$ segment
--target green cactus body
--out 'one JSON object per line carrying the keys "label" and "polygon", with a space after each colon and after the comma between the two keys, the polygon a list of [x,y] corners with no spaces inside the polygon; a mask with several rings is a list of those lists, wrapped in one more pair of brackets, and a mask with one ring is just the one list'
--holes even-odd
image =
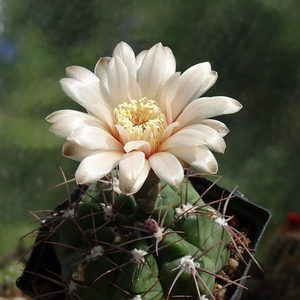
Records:
{"label": "green cactus body", "polygon": [[162,300],[176,296],[176,299],[186,299],[186,295],[192,299],[209,298],[214,299],[213,293],[216,277],[213,275],[220,272],[228,260],[230,252],[227,247],[230,241],[230,237],[224,227],[215,221],[221,216],[216,210],[204,203],[190,183],[186,180],[179,189],[163,184],[155,200],[125,195],[112,192],[108,185],[97,183],[90,186],[79,203],[73,203],[69,210],[55,216],[51,223],[53,230],[50,241],[61,265],[61,277],[72,285],[72,290],[66,290],[67,299],[74,299],[70,296],[75,293],[82,299],[123,300]]}

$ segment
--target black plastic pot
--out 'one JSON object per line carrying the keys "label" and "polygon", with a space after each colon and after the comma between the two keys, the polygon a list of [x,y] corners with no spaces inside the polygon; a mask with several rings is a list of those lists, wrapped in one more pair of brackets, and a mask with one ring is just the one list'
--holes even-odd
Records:
{"label": "black plastic pot", "polygon": [[[201,196],[203,193],[203,200],[207,203],[223,198],[231,196],[226,210],[226,214],[235,216],[242,224],[244,226],[251,228],[252,234],[251,241],[252,239],[251,249],[256,250],[259,242],[270,219],[271,215],[269,211],[249,201],[243,194],[238,191],[232,191],[231,189],[225,188],[217,184],[206,178],[189,177],[190,180],[194,187]],[[238,300],[241,298],[244,288],[238,286],[229,300]],[[249,257],[242,277],[246,277],[253,260]],[[242,279],[239,283],[244,286],[246,279]]]}
{"label": "black plastic pot", "polygon": [[[25,294],[33,298],[43,295],[50,291],[59,293],[54,297],[48,297],[47,300],[58,299],[65,299],[65,295],[62,291],[62,286],[57,283],[58,277],[54,274],[60,274],[61,270],[60,263],[57,258],[50,243],[47,243],[46,237],[48,237],[52,229],[51,225],[46,219],[40,227],[35,243],[25,269],[23,272],[21,277],[16,282],[17,287]],[[77,187],[70,196],[70,198],[66,200],[60,205],[55,208],[53,212],[58,212],[70,207],[70,203],[79,202],[88,186],[78,185]],[[45,299],[42,296],[41,299]]]}
{"label": "black plastic pot", "polygon": [[[40,228],[38,236],[36,240],[36,245],[33,249],[30,258],[22,275],[17,281],[17,287],[31,297],[36,297],[45,293],[42,287],[48,287],[53,291],[59,292],[53,299],[64,299],[65,295],[62,291],[62,287],[57,282],[57,276],[53,276],[53,280],[49,280],[49,272],[55,274],[60,274],[60,264],[55,255],[50,243],[44,242],[43,238],[51,231],[51,227],[46,221]],[[252,242],[251,249],[256,249],[271,215],[267,210],[257,205],[252,203],[239,192],[230,190],[212,182],[206,178],[189,177],[191,182],[200,195],[203,195],[203,200],[208,203],[231,195],[230,200],[227,207],[226,214],[236,216],[243,226],[250,227],[252,232]],[[78,186],[69,199],[55,209],[55,211],[60,211],[68,207],[70,202],[80,201],[82,195],[86,187],[84,186]],[[229,300],[239,300],[244,289],[238,286]],[[243,278],[248,273],[252,260],[249,258],[243,274]],[[239,282],[242,286],[244,283],[244,279]]]}

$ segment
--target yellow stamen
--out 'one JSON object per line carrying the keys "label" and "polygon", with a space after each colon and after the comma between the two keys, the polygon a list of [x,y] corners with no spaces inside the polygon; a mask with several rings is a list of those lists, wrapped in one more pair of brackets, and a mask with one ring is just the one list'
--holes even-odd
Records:
{"label": "yellow stamen", "polygon": [[147,98],[143,98],[139,100],[133,100],[119,104],[117,108],[114,109],[114,113],[115,119],[116,124],[121,125],[128,133],[132,141],[136,141],[141,140],[149,142],[151,149],[152,153],[156,151],[161,143],[163,133],[167,126],[166,118],[155,100],[148,100]]}

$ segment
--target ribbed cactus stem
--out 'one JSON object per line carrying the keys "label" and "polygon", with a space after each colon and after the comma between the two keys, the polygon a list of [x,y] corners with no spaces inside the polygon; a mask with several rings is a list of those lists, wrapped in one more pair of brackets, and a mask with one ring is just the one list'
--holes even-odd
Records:
{"label": "ribbed cactus stem", "polygon": [[167,300],[173,298],[177,300],[196,299],[206,299],[215,300],[216,279],[220,278],[229,284],[233,282],[219,274],[228,261],[230,253],[228,246],[232,239],[225,216],[203,201],[187,178],[178,189],[159,181],[155,174],[151,173],[147,181],[138,193],[134,195],[121,194],[116,185],[117,181],[113,178],[108,182],[98,182],[90,185],[79,202],[74,202],[67,208],[53,214],[48,221],[51,230],[46,240],[51,244],[61,268],[61,272],[57,277],[63,281],[65,299],[100,300]]}
{"label": "ribbed cactus stem", "polygon": [[160,181],[153,171],[150,171],[146,181],[145,182],[141,188],[134,196],[138,206],[141,210],[147,214],[150,214],[154,212],[157,200],[160,190]]}

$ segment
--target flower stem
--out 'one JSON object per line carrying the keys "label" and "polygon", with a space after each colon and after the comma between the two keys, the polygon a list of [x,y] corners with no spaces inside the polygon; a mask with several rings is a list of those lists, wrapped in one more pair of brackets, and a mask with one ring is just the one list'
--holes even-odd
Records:
{"label": "flower stem", "polygon": [[147,214],[152,214],[155,209],[157,197],[158,197],[160,190],[160,181],[156,174],[151,170],[145,182],[141,188],[134,196],[138,206],[141,210]]}

